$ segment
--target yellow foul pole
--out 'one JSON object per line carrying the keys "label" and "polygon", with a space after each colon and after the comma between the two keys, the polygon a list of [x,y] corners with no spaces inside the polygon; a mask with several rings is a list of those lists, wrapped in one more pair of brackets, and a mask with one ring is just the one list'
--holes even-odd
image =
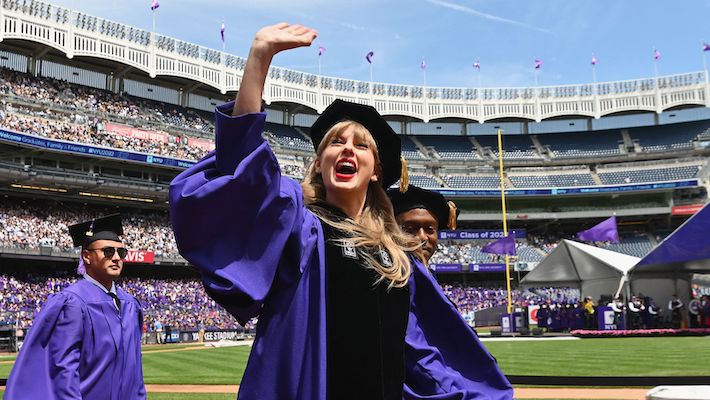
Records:
{"label": "yellow foul pole", "polygon": [[[500,185],[501,196],[503,228],[504,237],[508,235],[507,223],[507,213],[505,195],[505,185],[503,167],[503,157],[502,134],[502,130],[498,128],[497,135],[498,139],[499,161]],[[512,313],[512,301],[510,279],[509,255],[505,255],[506,274],[507,296],[507,312],[508,314]]]}

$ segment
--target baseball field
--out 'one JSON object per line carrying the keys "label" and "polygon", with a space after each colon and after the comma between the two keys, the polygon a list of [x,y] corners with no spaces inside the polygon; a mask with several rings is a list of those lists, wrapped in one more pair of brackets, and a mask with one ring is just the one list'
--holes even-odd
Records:
{"label": "baseball field", "polygon": [[[485,345],[496,358],[503,371],[509,375],[574,376],[710,376],[710,337],[676,337],[672,338],[648,338],[566,339],[491,340],[485,341]],[[161,387],[156,385],[200,385],[207,389],[206,385],[236,385],[240,383],[250,350],[249,346],[214,348],[197,345],[145,346],[143,353],[143,365],[145,382],[149,387],[150,399],[206,399],[234,399],[234,393],[158,393]],[[0,357],[0,378],[7,378],[14,362],[14,356]]]}

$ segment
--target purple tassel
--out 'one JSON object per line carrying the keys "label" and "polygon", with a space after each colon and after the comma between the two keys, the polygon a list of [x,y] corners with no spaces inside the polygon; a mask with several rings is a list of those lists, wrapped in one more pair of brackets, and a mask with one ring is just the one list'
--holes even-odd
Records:
{"label": "purple tassel", "polygon": [[83,258],[80,254],[79,261],[77,268],[77,274],[82,275],[86,274],[86,267]]}

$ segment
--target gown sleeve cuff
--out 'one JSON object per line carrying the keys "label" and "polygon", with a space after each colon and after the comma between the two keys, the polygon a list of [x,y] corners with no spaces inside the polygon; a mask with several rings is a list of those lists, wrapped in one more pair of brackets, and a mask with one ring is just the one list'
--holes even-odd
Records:
{"label": "gown sleeve cuff", "polygon": [[216,164],[219,171],[224,174],[233,174],[239,163],[264,142],[261,134],[265,126],[266,116],[266,112],[253,113],[249,113],[237,116],[230,116],[236,102],[232,102],[216,107],[215,116],[216,119],[215,124]]}

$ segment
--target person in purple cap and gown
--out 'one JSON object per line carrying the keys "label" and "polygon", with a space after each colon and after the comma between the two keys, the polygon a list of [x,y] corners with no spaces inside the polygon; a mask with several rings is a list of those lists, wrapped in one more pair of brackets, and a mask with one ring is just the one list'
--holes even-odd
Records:
{"label": "person in purple cap and gown", "polygon": [[284,23],[260,29],[253,41],[236,101],[217,108],[216,114],[216,150],[175,178],[170,187],[171,220],[181,254],[200,270],[207,293],[244,324],[258,315],[256,337],[239,390],[239,400],[388,399],[511,399],[513,390],[498,366],[423,266],[420,242],[400,230],[384,189],[402,179],[401,190],[406,190],[406,175],[402,175],[400,139],[373,107],[336,100],[328,106],[309,131],[317,152],[302,184],[282,176],[275,155],[262,136],[266,115],[261,108],[262,91],[272,57],[282,51],[311,44],[317,33],[310,28]]}
{"label": "person in purple cap and gown", "polygon": [[8,378],[5,396],[6,400],[59,400],[70,399],[121,400],[146,399],[146,394],[142,375],[141,346],[142,311],[138,301],[113,283],[120,275],[127,252],[125,245],[118,239],[122,232],[120,216],[114,215],[68,227],[75,246],[82,247],[78,271],[84,278],[48,299],[32,326]]}

